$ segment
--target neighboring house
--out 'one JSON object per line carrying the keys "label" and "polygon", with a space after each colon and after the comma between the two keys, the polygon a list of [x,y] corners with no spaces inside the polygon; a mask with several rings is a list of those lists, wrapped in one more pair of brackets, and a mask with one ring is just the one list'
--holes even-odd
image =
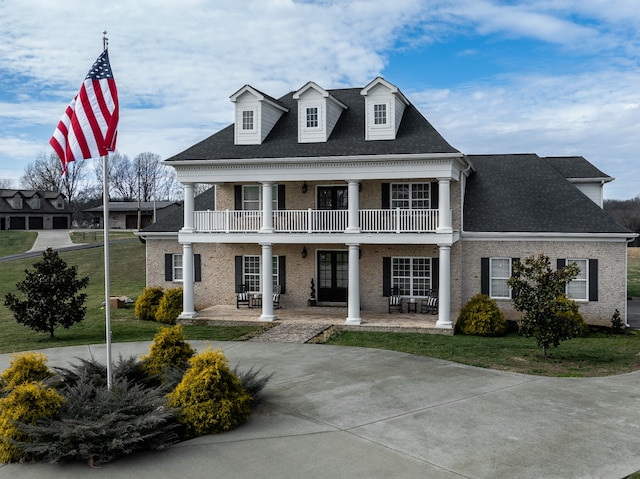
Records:
{"label": "neighboring house", "polygon": [[28,190],[0,189],[0,230],[33,230],[56,229],[69,229],[73,212],[64,195],[59,192]]}
{"label": "neighboring house", "polygon": [[[483,291],[495,299],[509,317],[514,317],[507,284],[513,260],[544,252],[557,266],[576,261],[582,274],[568,286],[568,295],[578,301],[584,318],[592,324],[608,324],[616,308],[626,316],[626,244],[635,235],[614,222],[602,209],[602,185],[611,179],[581,157],[543,159],[533,154],[505,155],[465,155],[451,146],[394,85],[379,77],[363,88],[326,90],[312,82],[276,100],[247,85],[230,97],[235,106],[235,123],[168,160],[184,189],[184,209],[142,231],[147,247],[147,284],[167,287],[184,286],[183,318],[195,317],[198,309],[220,304],[234,305],[238,283],[269,298],[274,288],[281,288],[283,307],[310,307],[310,283],[314,282],[317,306],[347,305],[346,324],[360,324],[368,312],[387,312],[389,293],[396,287],[405,302],[422,300],[434,289],[439,293],[437,328],[452,328],[462,306],[475,294]],[[271,301],[264,301],[255,315],[268,322],[276,318]],[[212,189],[194,199],[195,184],[215,184]]]}
{"label": "neighboring house", "polygon": [[[110,200],[109,205],[109,229],[139,229],[144,228],[164,218],[182,207],[181,203],[168,201],[141,202],[131,201],[111,202]],[[103,228],[104,209],[102,205],[97,207],[84,210],[84,212],[90,214],[93,219],[92,226],[96,228]]]}

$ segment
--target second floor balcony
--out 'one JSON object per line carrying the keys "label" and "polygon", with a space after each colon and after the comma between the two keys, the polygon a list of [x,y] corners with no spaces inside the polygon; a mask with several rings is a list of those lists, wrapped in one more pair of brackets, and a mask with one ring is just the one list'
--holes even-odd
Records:
{"label": "second floor balcony", "polygon": [[[438,226],[439,214],[438,209],[398,209],[364,209],[358,211],[359,224],[357,229],[363,233],[435,233]],[[272,230],[276,233],[343,233],[349,230],[349,210],[308,210],[278,210],[272,211]],[[194,211],[194,226],[197,233],[253,233],[260,232],[264,227],[263,215],[262,211],[249,211],[226,210],[222,211]]]}

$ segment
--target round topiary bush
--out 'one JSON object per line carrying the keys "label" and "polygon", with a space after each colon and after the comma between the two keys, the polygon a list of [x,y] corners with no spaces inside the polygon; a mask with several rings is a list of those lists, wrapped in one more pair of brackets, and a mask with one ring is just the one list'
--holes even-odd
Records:
{"label": "round topiary bush", "polygon": [[487,295],[479,293],[472,297],[465,305],[461,311],[456,324],[456,332],[467,335],[490,336],[497,336],[504,335],[507,330],[507,323],[502,312],[498,307],[496,302]]}
{"label": "round topiary bush", "polygon": [[563,294],[556,299],[555,305],[553,311],[557,319],[559,319],[563,329],[563,334],[569,337],[575,337],[580,336],[586,332],[588,328],[582,316],[579,312],[579,307],[576,302],[568,298]]}
{"label": "round topiary bush", "polygon": [[160,300],[155,316],[156,321],[168,324],[175,324],[178,317],[181,313],[183,304],[183,292],[182,288],[173,288],[165,290],[164,294]]}
{"label": "round topiary bush", "polygon": [[8,392],[17,386],[23,384],[45,380],[53,375],[47,365],[47,356],[38,352],[26,352],[13,355],[9,367],[0,376],[0,387],[6,392]]}
{"label": "round topiary bush", "polygon": [[164,293],[161,287],[146,287],[135,303],[135,314],[138,320],[152,321],[156,321],[156,312],[161,299]]}
{"label": "round topiary bush", "polygon": [[190,359],[194,356],[195,352],[191,346],[185,340],[183,327],[179,325],[171,328],[163,327],[155,336],[148,355],[141,358],[145,371],[150,375],[154,375],[161,374],[165,369],[173,367],[186,368]]}
{"label": "round topiary bush", "polygon": [[190,366],[180,383],[168,396],[168,406],[179,410],[178,417],[179,422],[185,426],[185,438],[195,437],[207,434],[219,433],[233,429],[247,420],[249,416],[252,397],[242,387],[240,379],[229,368],[227,359],[221,350],[206,350],[193,357],[189,362]]}

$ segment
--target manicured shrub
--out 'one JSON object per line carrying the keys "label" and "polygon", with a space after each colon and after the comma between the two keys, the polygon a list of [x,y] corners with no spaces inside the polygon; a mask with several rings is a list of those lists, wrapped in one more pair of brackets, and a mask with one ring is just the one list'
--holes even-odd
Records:
{"label": "manicured shrub", "polygon": [[21,425],[29,425],[54,415],[65,401],[55,389],[46,386],[41,382],[26,382],[16,385],[6,397],[0,399],[0,462],[14,462],[24,458],[25,454],[21,444],[28,443],[32,440],[31,436],[22,429]]}
{"label": "manicured shrub", "polygon": [[135,314],[138,320],[155,321],[156,317],[155,317],[158,306],[163,295],[164,294],[162,288],[158,287],[146,287],[141,295],[137,300],[135,304]]}
{"label": "manicured shrub", "polygon": [[564,294],[557,297],[553,310],[557,321],[559,319],[566,330],[564,334],[570,337],[577,337],[583,335],[588,329],[588,328],[582,316],[579,312],[579,307],[576,302],[568,298]]}
{"label": "manicured shrub", "polygon": [[47,365],[47,358],[44,354],[37,352],[27,352],[14,355],[10,361],[10,365],[0,376],[0,386],[5,392],[9,392],[17,386],[28,383],[45,380],[53,375]]}
{"label": "manicured shrub", "polygon": [[185,341],[184,332],[181,324],[171,328],[163,327],[155,336],[148,355],[141,358],[145,371],[150,375],[156,375],[163,374],[167,369],[174,368],[186,369],[188,365],[189,360],[194,356],[195,352],[191,346]]}
{"label": "manicured shrub", "polygon": [[475,294],[465,305],[462,309],[456,324],[456,332],[467,335],[490,336],[497,336],[504,335],[507,330],[507,323],[502,312],[498,307],[495,301],[485,294]]}
{"label": "manicured shrub", "polygon": [[182,288],[172,288],[166,290],[159,303],[155,316],[156,321],[168,324],[175,324],[178,317],[182,313],[183,299],[183,293]]}
{"label": "manicured shrub", "polygon": [[615,309],[611,319],[611,329],[612,333],[617,334],[619,334],[624,333],[625,327],[618,309]]}
{"label": "manicured shrub", "polygon": [[185,427],[184,433],[186,438],[227,431],[233,429],[247,420],[249,416],[252,397],[242,387],[240,379],[229,369],[228,362],[221,350],[207,350],[193,357],[189,362],[190,366],[180,383],[168,396],[168,405],[179,410],[178,419]]}

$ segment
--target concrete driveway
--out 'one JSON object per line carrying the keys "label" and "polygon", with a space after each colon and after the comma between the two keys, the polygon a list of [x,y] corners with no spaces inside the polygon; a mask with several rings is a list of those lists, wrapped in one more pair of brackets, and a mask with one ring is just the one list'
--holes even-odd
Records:
{"label": "concrete driveway", "polygon": [[[264,402],[253,411],[249,422],[232,432],[189,440],[160,453],[138,453],[90,471],[85,464],[60,465],[38,464],[13,464],[0,466],[0,477],[21,479],[50,478],[131,478],[142,479],[227,477],[232,478],[435,478],[510,478],[621,478],[640,469],[640,373],[593,379],[547,378],[476,368],[445,361],[382,350],[306,344],[245,342],[213,342],[210,347],[223,349],[232,364],[247,369],[255,365],[274,375],[264,392]],[[97,345],[45,350],[51,365],[65,365],[75,357],[106,359],[105,345]],[[114,357],[147,354],[149,343],[113,344]],[[190,343],[199,350],[207,347],[207,342],[195,341]],[[0,371],[8,365],[9,356],[1,355]]]}

